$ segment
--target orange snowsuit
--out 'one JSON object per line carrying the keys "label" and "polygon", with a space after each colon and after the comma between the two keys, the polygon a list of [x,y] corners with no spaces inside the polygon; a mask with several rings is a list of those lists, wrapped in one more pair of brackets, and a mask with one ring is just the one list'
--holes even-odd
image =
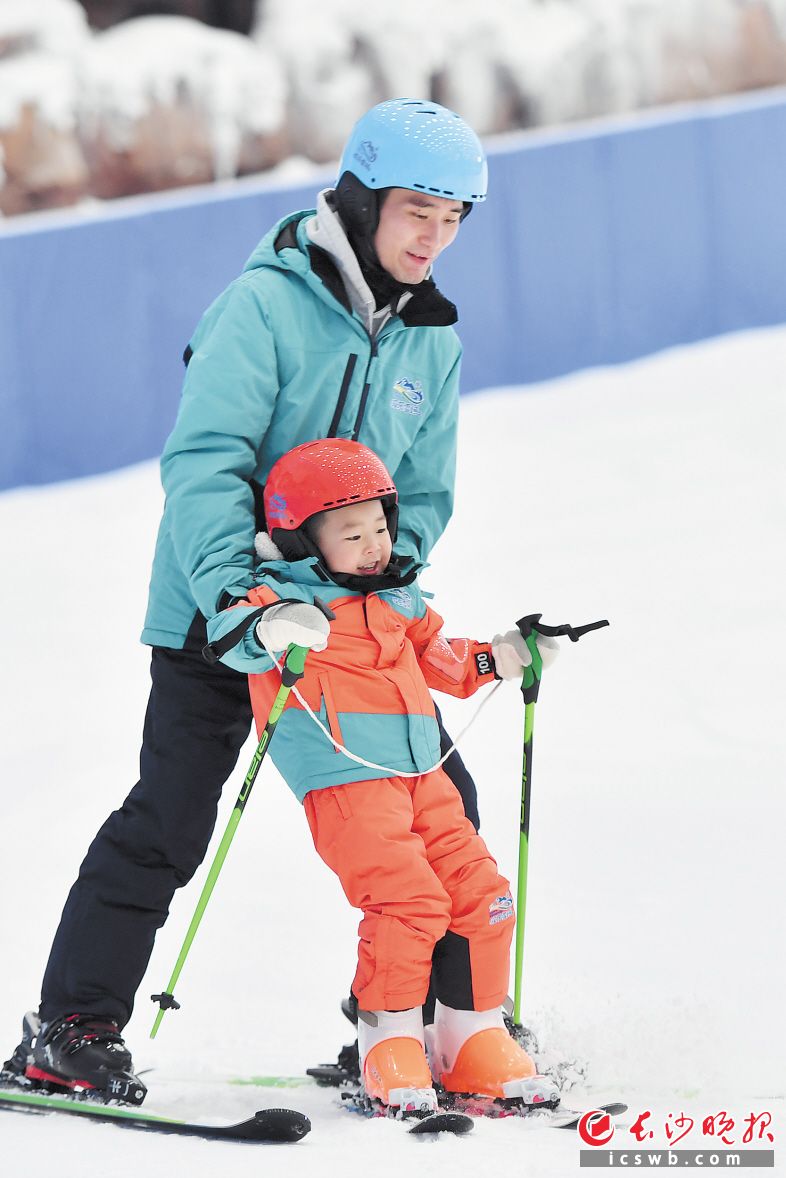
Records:
{"label": "orange snowsuit", "polygon": [[442,769],[410,779],[398,777],[351,783],[308,793],[303,804],[318,854],[338,875],[349,902],[364,913],[359,926],[358,966],[352,988],[362,1010],[402,1010],[423,1004],[433,968],[436,995],[445,1005],[482,1011],[502,1004],[508,989],[510,944],[515,923],[508,881],[502,877],[482,838],[465,816],[458,792]]}
{"label": "orange snowsuit", "polygon": [[[508,881],[501,876],[485,844],[466,817],[458,791],[442,769],[431,769],[439,758],[439,733],[429,686],[464,698],[495,677],[489,643],[444,639],[441,618],[425,604],[417,587],[362,595],[310,577],[306,561],[278,566],[290,576],[268,577],[247,595],[247,601],[226,611],[212,631],[215,636],[237,624],[238,612],[293,596],[312,601],[318,595],[335,613],[327,649],[309,653],[299,690],[336,740],[371,762],[413,774],[407,777],[358,765],[335,748],[291,695],[271,742],[270,755],[303,804],[318,854],[339,877],[350,904],[362,910],[357,970],[352,989],[362,1010],[402,1010],[424,1003],[432,970],[437,999],[454,1008],[484,1010],[500,1006],[508,991],[510,946],[515,920]],[[265,725],[281,677],[250,631],[228,661],[238,668],[260,670],[249,677],[251,700],[259,729]]]}

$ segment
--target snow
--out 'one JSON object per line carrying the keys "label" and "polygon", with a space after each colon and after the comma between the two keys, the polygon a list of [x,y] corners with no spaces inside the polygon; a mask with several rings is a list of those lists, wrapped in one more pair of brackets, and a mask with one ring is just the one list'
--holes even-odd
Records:
{"label": "snow", "polygon": [[186,17],[152,16],[124,22],[94,37],[82,54],[79,63],[82,82],[80,105],[86,127],[98,117],[104,122],[114,147],[120,150],[127,146],[137,120],[157,109],[179,104],[193,106],[208,118],[217,177],[232,176],[236,171],[242,133],[265,134],[281,129],[285,113],[285,84],[282,68],[272,53],[238,33],[210,28]]}
{"label": "snow", "polygon": [[85,12],[78,0],[17,0],[0,0],[0,47],[7,46],[15,50],[35,48],[49,49],[53,52],[67,53],[80,47],[81,43],[90,35]]}
{"label": "snow", "polygon": [[90,38],[85,12],[77,0],[38,0],[32,5],[29,0],[0,0],[0,130],[14,125],[24,104],[36,106],[45,122],[59,129],[72,129],[75,125],[75,105],[77,89],[76,58]]}
{"label": "snow", "polygon": [[[661,1125],[679,1116],[770,1111],[775,1118],[776,1172],[784,1172],[784,767],[783,459],[786,327],[725,337],[611,369],[593,370],[522,390],[493,390],[463,400],[456,514],[424,580],[452,634],[492,635],[526,612],[543,611],[545,621],[581,623],[608,616],[611,626],[564,648],[545,680],[537,708],[523,1012],[552,1054],[590,1062],[587,1084],[566,1098],[582,1106],[620,1097]],[[356,917],[314,852],[300,808],[266,762],[178,986],[182,1011],[167,1015],[156,1042],[147,1039],[154,1009],[146,996],[166,985],[205,874],[175,898],[127,1033],[139,1069],[150,1067],[150,1111],[236,1120],[262,1105],[290,1104],[309,1112],[315,1129],[301,1144],[269,1150],[127,1134],[65,1119],[0,1115],[3,1171],[33,1175],[56,1153],[60,1178],[105,1174],[107,1152],[116,1178],[165,1178],[175,1166],[192,1177],[370,1173],[397,1175],[415,1163],[437,1176],[489,1171],[561,1178],[578,1171],[578,1139],[517,1121],[479,1122],[471,1138],[433,1142],[425,1155],[394,1123],[356,1119],[334,1108],[330,1091],[220,1086],[218,1077],[295,1072],[333,1057],[350,1032],[337,1007],[352,977]],[[23,1011],[36,1004],[41,971],[67,888],[93,831],[133,784],[147,684],[147,652],[137,645],[161,495],[154,462],[105,477],[0,496],[6,567],[0,591],[4,632],[2,779],[4,783],[2,1043],[11,1051]],[[505,684],[464,740],[463,753],[479,784],[484,835],[504,872],[515,879],[522,709],[517,691]],[[216,833],[222,834],[252,750],[250,745],[226,791]],[[449,730],[458,731],[477,703],[443,700]],[[679,1147],[706,1146],[698,1128]],[[618,1148],[634,1140],[620,1129]]]}
{"label": "snow", "polygon": [[19,118],[21,109],[27,104],[34,108],[46,124],[59,130],[73,130],[76,125],[77,78],[73,61],[47,52],[36,52],[5,60],[0,60],[0,131],[14,126]]}
{"label": "snow", "polygon": [[254,39],[271,47],[286,65],[292,96],[294,130],[303,150],[322,160],[339,155],[344,130],[376,99],[423,93],[456,109],[481,135],[532,124],[544,124],[620,112],[667,101],[722,93],[783,80],[782,36],[786,23],[785,0],[502,0],[432,0],[426,9],[418,0],[400,0],[394,5],[363,5],[346,0],[266,0],[258,8]]}
{"label": "snow", "polygon": [[[168,15],[140,16],[95,34],[77,0],[0,0],[0,132],[14,133],[26,103],[35,106],[41,123],[80,135],[93,196],[110,199],[127,192],[267,170],[289,154],[323,164],[338,159],[350,128],[369,106],[387,97],[426,95],[457,110],[483,136],[535,125],[550,125],[782,84],[786,79],[786,0],[487,0],[479,6],[474,0],[399,0],[395,5],[359,4],[351,0],[259,0],[251,37],[203,25],[192,18]],[[6,194],[14,216],[41,205],[41,186],[6,152],[7,173],[26,195]],[[68,181],[50,184],[59,201],[80,199],[85,186]]]}

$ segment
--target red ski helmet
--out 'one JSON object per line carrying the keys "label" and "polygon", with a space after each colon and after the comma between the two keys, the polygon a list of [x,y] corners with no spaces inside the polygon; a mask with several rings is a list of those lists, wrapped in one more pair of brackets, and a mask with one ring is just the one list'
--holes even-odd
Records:
{"label": "red ski helmet", "polygon": [[307,521],[316,514],[358,502],[381,499],[391,537],[395,543],[397,528],[397,493],[392,478],[380,458],[363,444],[345,438],[328,438],[309,442],[296,447],[282,456],[271,469],[264,490],[264,509],[268,532],[287,560],[297,559],[314,553],[307,534],[302,530]]}

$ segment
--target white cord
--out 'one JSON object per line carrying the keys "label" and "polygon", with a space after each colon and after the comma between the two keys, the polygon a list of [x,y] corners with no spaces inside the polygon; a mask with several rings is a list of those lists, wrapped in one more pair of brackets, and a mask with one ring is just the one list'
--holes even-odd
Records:
{"label": "white cord", "polygon": [[[499,680],[482,701],[467,724],[460,732],[446,753],[431,768],[414,772],[408,772],[371,762],[353,753],[335,739],[300,693],[296,685],[292,686],[291,690],[305,711],[336,750],[341,752],[351,760],[365,767],[382,771],[391,776],[409,778],[415,778],[434,771],[442,766],[458,745],[498,689],[504,680]],[[282,672],[283,668],[273,652],[265,645],[265,650],[278,670]]]}

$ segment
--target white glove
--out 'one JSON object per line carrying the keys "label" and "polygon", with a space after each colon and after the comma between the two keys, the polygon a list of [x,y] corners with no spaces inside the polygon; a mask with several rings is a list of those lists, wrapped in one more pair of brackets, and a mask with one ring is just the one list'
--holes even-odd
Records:
{"label": "white glove", "polygon": [[273,652],[285,651],[291,643],[317,651],[326,649],[330,630],[330,621],[317,606],[303,602],[286,602],[274,605],[267,609],[255,627],[256,635],[264,647]]}
{"label": "white glove", "polygon": [[[513,629],[502,635],[498,634],[492,639],[491,647],[497,675],[504,680],[521,679],[524,668],[530,666],[532,659],[530,650],[518,629]],[[544,668],[550,666],[555,660],[559,652],[559,645],[556,639],[537,634],[536,643],[541,656]]]}

